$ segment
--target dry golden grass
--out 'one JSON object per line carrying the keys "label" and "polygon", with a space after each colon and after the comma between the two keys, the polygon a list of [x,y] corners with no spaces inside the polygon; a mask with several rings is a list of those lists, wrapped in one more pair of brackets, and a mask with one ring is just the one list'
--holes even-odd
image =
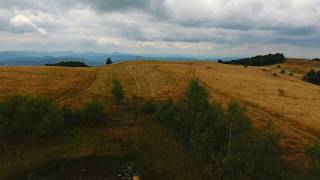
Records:
{"label": "dry golden grass", "polygon": [[[284,145],[292,158],[298,158],[303,155],[305,145],[320,134],[320,87],[300,80],[303,74],[311,68],[320,68],[320,63],[300,60],[290,60],[280,65],[279,69],[275,65],[266,67],[248,67],[227,65],[207,62],[166,62],[150,61],[130,62],[95,68],[69,68],[47,67],[0,67],[0,98],[15,94],[46,95],[58,102],[64,104],[77,105],[89,98],[110,96],[111,83],[114,77],[123,81],[126,97],[135,96],[160,99],[167,97],[177,98],[182,95],[190,79],[195,76],[208,88],[211,98],[226,105],[231,100],[235,100],[247,106],[249,115],[257,127],[271,121],[280,132],[283,145]],[[278,73],[281,69],[295,73],[292,75]],[[277,77],[273,75],[276,71]]]}
{"label": "dry golden grass", "polygon": [[93,68],[73,68],[51,67],[0,67],[0,99],[3,99],[5,97],[14,95],[18,94],[23,95],[25,94],[30,95],[45,96],[54,100],[59,103],[72,104],[76,104],[83,96],[87,96],[89,90],[87,90],[95,79],[97,69]]}

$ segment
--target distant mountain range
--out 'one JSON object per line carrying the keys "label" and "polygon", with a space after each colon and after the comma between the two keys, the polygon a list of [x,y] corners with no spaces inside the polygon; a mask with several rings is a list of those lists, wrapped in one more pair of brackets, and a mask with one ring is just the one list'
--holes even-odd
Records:
{"label": "distant mountain range", "polygon": [[[48,52],[26,51],[0,51],[0,66],[42,66],[46,64],[51,64],[56,63],[62,61],[80,61],[84,62],[89,65],[94,66],[103,65],[108,57],[111,57],[114,62],[118,62],[134,60],[191,60],[195,60],[200,59],[195,57],[182,56],[178,55],[168,56],[158,56],[144,55],[140,55],[121,53],[109,53],[111,54],[106,53],[86,52],[74,52],[70,51],[62,52]],[[207,60],[217,60],[219,59],[228,60],[233,58],[200,58]]]}

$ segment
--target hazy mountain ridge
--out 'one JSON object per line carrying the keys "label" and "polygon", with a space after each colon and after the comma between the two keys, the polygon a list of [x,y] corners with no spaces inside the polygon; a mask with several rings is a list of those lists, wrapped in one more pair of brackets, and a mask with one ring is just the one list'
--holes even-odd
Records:
{"label": "hazy mountain ridge", "polygon": [[122,53],[108,53],[86,52],[74,52],[70,51],[60,52],[48,52],[26,51],[2,51],[0,54],[0,66],[41,66],[47,64],[56,63],[62,61],[71,60],[82,61],[89,65],[94,66],[103,65],[108,57],[111,57],[114,62],[118,62],[136,60],[173,60],[177,61],[182,60],[186,61],[191,60],[212,60],[214,61],[218,59],[229,60],[234,58],[227,58],[205,57],[193,57],[177,55],[160,55],[162,56],[154,55],[141,55]]}

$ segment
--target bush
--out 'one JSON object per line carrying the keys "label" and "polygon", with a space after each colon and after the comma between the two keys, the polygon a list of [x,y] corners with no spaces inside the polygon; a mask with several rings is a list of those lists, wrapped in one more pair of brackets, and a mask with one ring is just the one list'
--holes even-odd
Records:
{"label": "bush", "polygon": [[54,135],[55,134],[63,130],[64,124],[64,120],[62,115],[57,106],[52,103],[52,102],[45,98],[26,96],[14,96],[7,99],[0,103],[0,137],[7,139],[20,140],[25,137],[30,138],[36,138]]}
{"label": "bush", "polygon": [[65,125],[68,126],[80,125],[81,124],[81,120],[80,113],[77,109],[75,110],[72,109],[68,107],[63,107],[61,111],[65,121]]}
{"label": "bush", "polygon": [[320,83],[320,71],[317,71],[317,72],[313,69],[312,69],[304,75],[303,80],[304,81],[315,84],[319,85]]}
{"label": "bush", "polygon": [[81,124],[88,125],[92,125],[90,126],[97,125],[103,123],[106,119],[107,114],[106,113],[103,106],[99,103],[98,102],[93,100],[85,104],[83,108],[79,111],[79,113]]}
{"label": "bush", "polygon": [[154,101],[150,100],[148,101],[143,104],[142,105],[140,111],[144,114],[153,114],[157,111],[157,107]]}
{"label": "bush", "polygon": [[287,72],[285,70],[281,70],[280,72],[281,74],[285,74]]}
{"label": "bush", "polygon": [[309,176],[310,174],[310,179],[319,179],[320,177],[320,142],[319,140],[310,144],[307,148],[306,152],[311,161],[311,166]]}
{"label": "bush", "polygon": [[111,88],[112,93],[112,97],[115,104],[119,105],[119,104],[123,103],[124,98],[123,87],[122,83],[119,80],[115,79],[114,78],[112,85],[112,90]]}

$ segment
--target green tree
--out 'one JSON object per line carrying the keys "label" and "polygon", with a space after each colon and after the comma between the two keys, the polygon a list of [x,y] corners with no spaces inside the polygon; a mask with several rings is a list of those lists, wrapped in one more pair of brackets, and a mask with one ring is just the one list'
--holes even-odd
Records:
{"label": "green tree", "polygon": [[99,103],[97,101],[93,100],[85,104],[83,108],[80,111],[80,115],[81,123],[87,125],[91,125],[91,126],[103,123],[106,119],[107,114],[106,113],[103,106]]}
{"label": "green tree", "polygon": [[199,80],[195,79],[192,79],[186,91],[185,96],[178,104],[180,113],[179,112],[178,122],[176,123],[180,124],[181,130],[185,139],[185,141],[187,144],[191,142],[193,137],[197,132],[197,131],[202,128],[196,126],[200,125],[202,120],[206,119],[208,114],[208,110],[210,109],[210,104],[208,98],[208,93],[206,89],[200,84]]}
{"label": "green tree", "polygon": [[112,83],[112,90],[111,88],[112,93],[112,97],[115,104],[119,105],[119,104],[123,103],[124,99],[123,85],[122,84],[119,80],[115,79],[114,79]]}

